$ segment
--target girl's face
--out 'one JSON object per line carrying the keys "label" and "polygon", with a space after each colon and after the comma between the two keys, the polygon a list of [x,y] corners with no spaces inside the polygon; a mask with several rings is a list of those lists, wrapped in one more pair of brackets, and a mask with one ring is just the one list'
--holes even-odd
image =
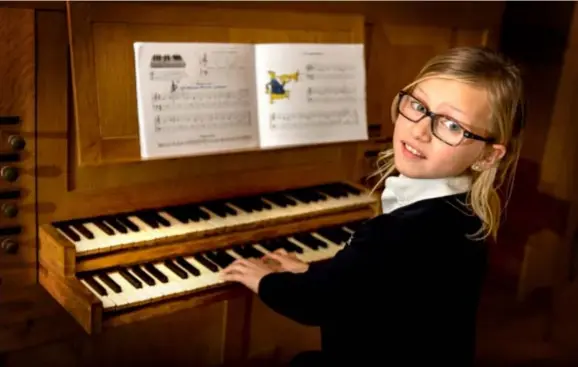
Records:
{"label": "girl's face", "polygon": [[[395,122],[393,142],[395,165],[398,171],[404,176],[418,178],[439,178],[457,176],[463,174],[475,163],[483,169],[487,169],[505,154],[505,147],[501,145],[492,145],[482,141],[463,138],[463,129],[482,137],[489,137],[490,107],[486,90],[457,81],[438,78],[432,78],[419,83],[409,95],[402,98],[400,109],[406,113],[399,114]],[[427,110],[435,114],[445,116],[437,121],[434,135],[431,128],[431,118],[427,116],[416,122]],[[440,138],[452,144],[460,143],[455,146],[449,145]]]}

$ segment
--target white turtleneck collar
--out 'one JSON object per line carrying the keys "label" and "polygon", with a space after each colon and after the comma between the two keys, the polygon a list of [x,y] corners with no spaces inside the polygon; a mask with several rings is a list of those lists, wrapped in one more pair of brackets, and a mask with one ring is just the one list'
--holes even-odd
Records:
{"label": "white turtleneck collar", "polygon": [[468,191],[471,187],[471,177],[466,175],[448,178],[434,179],[421,179],[411,178],[400,175],[398,176],[390,176],[385,181],[385,188],[382,194],[382,213],[389,213],[401,207],[409,205],[422,200],[464,193]]}

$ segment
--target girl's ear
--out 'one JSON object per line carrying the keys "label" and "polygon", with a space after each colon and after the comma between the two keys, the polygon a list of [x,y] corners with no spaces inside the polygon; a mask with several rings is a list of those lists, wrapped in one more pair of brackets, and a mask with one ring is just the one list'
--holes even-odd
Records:
{"label": "girl's ear", "polygon": [[493,144],[490,149],[486,151],[484,155],[477,161],[471,166],[474,171],[483,171],[491,168],[497,166],[500,160],[505,156],[506,152],[506,146],[499,144]]}

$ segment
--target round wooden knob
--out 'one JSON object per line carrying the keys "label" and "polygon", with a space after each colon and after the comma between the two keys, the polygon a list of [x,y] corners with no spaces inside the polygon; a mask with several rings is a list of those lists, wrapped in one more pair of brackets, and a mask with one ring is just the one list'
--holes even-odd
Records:
{"label": "round wooden knob", "polygon": [[18,244],[15,240],[8,238],[4,238],[0,243],[0,247],[5,253],[10,254],[15,254],[18,250],[19,245]]}
{"label": "round wooden knob", "polygon": [[13,150],[21,150],[25,147],[26,143],[24,139],[21,136],[17,135],[12,135],[8,137],[8,142],[10,146],[11,146]]}
{"label": "round wooden knob", "polygon": [[0,169],[0,176],[5,180],[9,182],[15,182],[18,177],[18,170],[14,167],[9,166],[5,166]]}
{"label": "round wooden knob", "polygon": [[11,218],[15,217],[18,213],[18,209],[16,205],[8,203],[5,203],[1,205],[0,209],[1,209],[4,216],[7,217]]}
{"label": "round wooden knob", "polygon": [[21,150],[25,147],[26,143],[26,142],[22,136],[18,135],[10,135],[8,138],[8,142],[12,149],[17,150]]}

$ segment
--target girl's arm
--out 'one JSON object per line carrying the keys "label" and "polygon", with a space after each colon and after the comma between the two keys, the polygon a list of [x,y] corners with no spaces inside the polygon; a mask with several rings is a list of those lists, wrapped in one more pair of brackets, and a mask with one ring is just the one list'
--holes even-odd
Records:
{"label": "girl's arm", "polygon": [[332,259],[325,262],[311,264],[306,272],[302,273],[281,272],[271,273],[262,278],[259,284],[258,293],[262,301],[275,311],[283,315],[303,324],[318,326],[331,309],[336,307],[341,297],[353,297],[363,277],[367,254],[353,243],[337,253]]}

